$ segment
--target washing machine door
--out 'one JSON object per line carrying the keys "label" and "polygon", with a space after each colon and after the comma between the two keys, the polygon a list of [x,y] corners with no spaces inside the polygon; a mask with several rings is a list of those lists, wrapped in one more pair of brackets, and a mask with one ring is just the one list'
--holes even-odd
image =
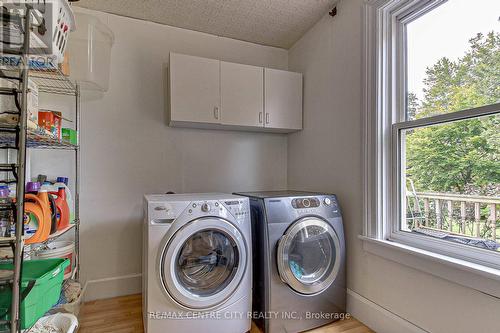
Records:
{"label": "washing machine door", "polygon": [[331,285],[339,272],[340,266],[341,251],[339,238],[334,230],[328,222],[317,217],[306,217],[297,221],[290,226],[281,238],[278,244],[277,257],[277,261],[280,278],[294,290],[299,293],[308,295],[320,293]]}
{"label": "washing machine door", "polygon": [[224,219],[209,217],[194,220],[185,225],[177,231],[167,240],[162,248],[160,264],[160,278],[165,291],[173,299],[187,309],[206,310],[213,308],[227,300],[235,292],[243,277],[247,264],[247,247],[246,242],[241,233],[234,225]]}

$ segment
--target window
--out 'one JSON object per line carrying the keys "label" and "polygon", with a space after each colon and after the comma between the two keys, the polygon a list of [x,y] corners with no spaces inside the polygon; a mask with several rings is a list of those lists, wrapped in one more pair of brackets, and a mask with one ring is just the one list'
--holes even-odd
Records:
{"label": "window", "polygon": [[367,234],[372,237],[390,240],[486,265],[500,268],[500,24],[500,3],[486,0],[474,1],[473,6],[469,0],[435,1],[388,1],[374,1],[378,15],[373,25],[376,29],[372,36],[375,41],[373,49],[367,49],[366,57],[375,54],[379,57],[373,61],[373,71],[367,73],[367,120],[365,180],[366,188],[365,207],[367,211]]}

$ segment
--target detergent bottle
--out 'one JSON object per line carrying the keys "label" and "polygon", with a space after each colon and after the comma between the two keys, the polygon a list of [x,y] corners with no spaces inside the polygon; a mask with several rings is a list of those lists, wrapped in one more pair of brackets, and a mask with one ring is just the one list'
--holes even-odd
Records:
{"label": "detergent bottle", "polygon": [[44,207],[46,211],[48,218],[44,221],[46,221],[46,226],[49,230],[49,234],[53,233],[57,231],[57,224],[56,211],[55,200],[49,195],[49,191],[53,189],[52,185],[46,183],[41,186],[38,192],[37,196]]}
{"label": "detergent bottle", "polygon": [[40,188],[40,183],[34,182],[29,182],[26,187],[24,221],[24,227],[26,239],[25,243],[30,244],[42,242],[48,238],[51,230],[51,220],[50,205],[47,192],[42,191]]}
{"label": "detergent bottle", "polygon": [[52,193],[56,191],[56,190],[55,186],[51,183],[47,181],[45,181],[41,187],[39,193],[39,198],[41,194],[41,196],[46,197],[44,196],[46,195],[42,193],[48,193],[47,196],[49,203],[51,215],[51,227],[50,234],[51,234],[55,233],[58,229],[58,208],[56,204],[56,200],[54,198],[51,194]]}
{"label": "detergent bottle", "polygon": [[57,182],[53,185],[57,188],[59,188],[64,187],[66,196],[66,201],[69,208],[69,220],[72,225],[75,221],[75,216],[74,209],[75,209],[71,192],[68,186],[68,178],[66,177],[57,177]]}
{"label": "detergent bottle", "polygon": [[51,196],[55,196],[56,197],[55,201],[55,205],[57,209],[57,230],[61,230],[66,228],[69,226],[70,216],[70,212],[68,204],[66,200],[66,192],[64,187],[60,187],[57,192],[50,192]]}

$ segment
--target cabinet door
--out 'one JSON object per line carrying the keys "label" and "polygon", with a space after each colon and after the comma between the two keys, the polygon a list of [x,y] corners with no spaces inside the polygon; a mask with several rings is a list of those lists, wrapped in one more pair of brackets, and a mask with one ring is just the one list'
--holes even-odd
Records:
{"label": "cabinet door", "polygon": [[264,72],[265,80],[265,127],[286,130],[298,130],[302,129],[302,74],[298,73],[272,69],[265,68]]}
{"label": "cabinet door", "polygon": [[221,62],[221,123],[227,125],[232,125],[258,127],[263,127],[264,89],[263,68],[254,66],[225,62]]}
{"label": "cabinet door", "polygon": [[170,91],[170,118],[171,122],[219,123],[220,95],[220,61],[211,59],[172,53],[170,53],[169,79]]}

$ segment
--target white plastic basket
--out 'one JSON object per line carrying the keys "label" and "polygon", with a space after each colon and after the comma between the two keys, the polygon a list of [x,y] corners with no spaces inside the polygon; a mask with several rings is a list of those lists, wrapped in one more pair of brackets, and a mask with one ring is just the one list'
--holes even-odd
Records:
{"label": "white plastic basket", "polygon": [[[70,32],[75,30],[75,18],[72,10],[67,0],[12,0],[2,1],[0,0],[0,4],[9,10],[10,13],[24,15],[25,9],[25,4],[29,4],[33,7],[32,18],[33,23],[42,27],[32,29],[30,36],[30,59],[40,64],[47,63],[57,65],[63,61],[66,48]],[[20,39],[16,34],[20,35],[19,27],[11,26],[9,39],[13,41],[19,46]]]}
{"label": "white plastic basket", "polygon": [[78,327],[78,320],[76,316],[71,314],[63,313],[59,313],[47,316],[40,318],[33,328],[29,330],[25,330],[24,333],[30,333],[47,332],[44,326],[54,327],[65,333],[75,333]]}

